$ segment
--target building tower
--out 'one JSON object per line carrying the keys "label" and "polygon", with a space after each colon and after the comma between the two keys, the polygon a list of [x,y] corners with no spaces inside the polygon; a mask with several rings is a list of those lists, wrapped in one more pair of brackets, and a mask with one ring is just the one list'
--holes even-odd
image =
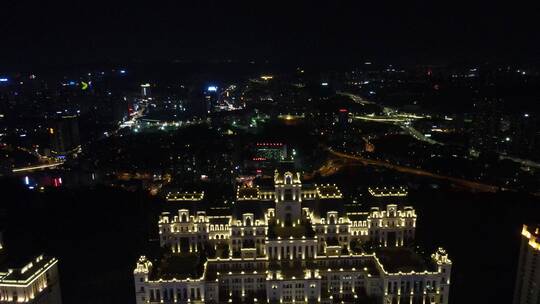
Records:
{"label": "building tower", "polygon": [[275,188],[276,216],[278,220],[288,226],[290,226],[294,223],[300,223],[302,212],[301,202],[302,202],[301,196],[302,184],[300,178],[300,172],[295,175],[291,172],[287,172],[282,176],[276,171],[274,176]]}
{"label": "building tower", "polygon": [[151,85],[148,83],[144,83],[146,84],[141,84],[141,95],[143,99],[146,99],[150,97],[151,96],[151,92],[150,91]]}
{"label": "building tower", "polygon": [[209,86],[204,92],[204,98],[205,102],[206,110],[208,114],[213,112],[218,100],[219,95],[218,92],[218,87],[216,86]]}
{"label": "building tower", "polygon": [[474,106],[475,110],[475,114],[473,120],[473,125],[470,145],[471,149],[474,153],[478,153],[490,151],[497,151],[501,148],[501,144],[503,137],[502,127],[504,119],[503,100],[494,98],[484,98],[475,102]]}
{"label": "building tower", "polygon": [[452,262],[449,258],[447,252],[440,246],[435,253],[431,256],[433,261],[437,266],[437,273],[441,274],[440,282],[438,286],[433,285],[432,287],[437,288],[437,292],[439,295],[439,303],[448,303],[450,288],[450,280],[451,274]]}
{"label": "building tower", "polygon": [[513,303],[517,304],[540,303],[540,264],[538,263],[540,252],[540,226],[538,225],[531,226],[523,225],[522,232],[521,231],[522,238],[520,248],[519,262],[517,271]]}
{"label": "building tower", "polygon": [[[137,303],[146,303],[150,300],[146,298],[145,284],[149,279],[149,275],[152,268],[152,263],[148,260],[147,260],[146,256],[141,256],[138,261],[136,267],[134,271],[135,285],[135,291],[136,295]],[[161,300],[161,294],[156,294],[153,290],[152,293],[153,298]]]}
{"label": "building tower", "polygon": [[49,130],[51,142],[51,154],[58,157],[63,157],[80,152],[81,147],[80,144],[79,131],[78,116],[63,116],[53,121]]}

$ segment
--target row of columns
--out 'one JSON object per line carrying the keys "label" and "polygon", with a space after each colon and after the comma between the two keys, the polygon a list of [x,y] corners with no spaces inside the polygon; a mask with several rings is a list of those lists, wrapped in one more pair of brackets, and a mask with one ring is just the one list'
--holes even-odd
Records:
{"label": "row of columns", "polygon": [[284,244],[275,245],[267,246],[266,251],[266,255],[271,259],[279,259],[277,260],[286,259],[296,259],[301,257],[303,259],[316,257],[317,254],[315,245],[302,245]]}

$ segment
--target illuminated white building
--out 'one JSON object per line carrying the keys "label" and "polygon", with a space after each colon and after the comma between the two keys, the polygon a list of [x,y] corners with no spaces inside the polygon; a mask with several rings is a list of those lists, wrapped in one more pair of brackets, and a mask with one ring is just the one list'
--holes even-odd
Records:
{"label": "illuminated white building", "polygon": [[59,278],[57,265],[58,261],[56,258],[48,257],[40,255],[30,260],[20,267],[17,265],[15,266],[7,259],[2,236],[1,230],[0,233],[0,303],[17,303],[50,304],[62,304],[61,299]]}
{"label": "illuminated white building", "polygon": [[[440,248],[430,257],[422,257],[407,246],[414,240],[417,215],[412,207],[389,204],[364,210],[357,206],[349,210],[342,209],[337,201],[342,199],[342,194],[335,185],[306,185],[301,183],[300,174],[287,173],[274,176],[274,189],[239,188],[233,208],[212,208],[194,211],[190,208],[180,208],[177,214],[163,213],[158,222],[161,246],[170,251],[157,260],[151,260],[143,256],[139,259],[134,273],[137,303],[237,303],[241,302],[282,303],[355,303],[365,301],[376,303],[448,303],[451,268],[452,264],[444,250]],[[406,190],[400,189],[398,196],[403,196]],[[385,191],[375,191],[375,196]]]}
{"label": "illuminated white building", "polygon": [[61,304],[61,299],[57,266],[58,260],[55,258],[48,258],[41,255],[25,264],[22,268],[11,268],[0,271],[0,303],[32,303],[55,304]]}

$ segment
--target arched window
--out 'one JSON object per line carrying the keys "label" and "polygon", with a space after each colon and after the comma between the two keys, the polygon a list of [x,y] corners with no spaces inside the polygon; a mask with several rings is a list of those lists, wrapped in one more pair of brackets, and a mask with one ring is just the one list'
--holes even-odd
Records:
{"label": "arched window", "polygon": [[286,175],[285,178],[285,184],[292,184],[292,176],[290,175]]}

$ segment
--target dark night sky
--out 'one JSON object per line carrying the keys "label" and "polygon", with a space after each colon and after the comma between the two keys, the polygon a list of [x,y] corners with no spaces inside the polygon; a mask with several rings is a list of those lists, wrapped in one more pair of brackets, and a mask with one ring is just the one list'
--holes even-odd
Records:
{"label": "dark night sky", "polygon": [[206,59],[232,59],[311,60],[318,61],[380,59],[418,62],[459,60],[466,58],[517,60],[531,59],[536,60],[540,57],[540,5],[527,3],[532,1],[507,1],[505,5],[489,1],[471,1],[467,4],[451,1],[295,1],[211,1],[207,0],[189,1],[70,1],[42,1],[2,0],[0,12],[0,30],[1,36],[0,65],[11,66],[34,64],[60,64],[106,62],[127,62],[135,60]]}

